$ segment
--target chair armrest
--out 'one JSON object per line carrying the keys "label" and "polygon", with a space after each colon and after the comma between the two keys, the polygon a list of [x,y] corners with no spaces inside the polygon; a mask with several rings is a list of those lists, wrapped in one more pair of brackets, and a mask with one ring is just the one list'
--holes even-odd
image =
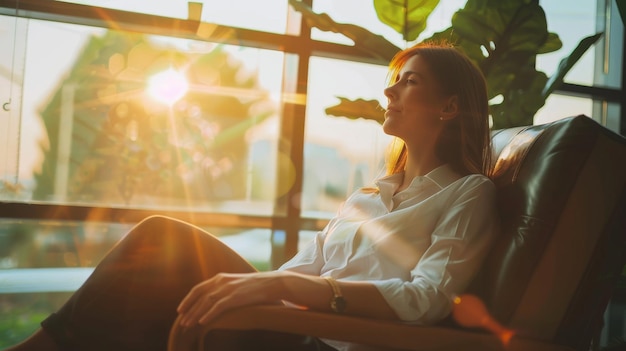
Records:
{"label": "chair armrest", "polygon": [[417,326],[393,321],[379,320],[305,310],[281,306],[251,306],[227,311],[208,325],[189,328],[181,328],[178,318],[172,327],[168,344],[168,351],[190,351],[197,340],[200,342],[199,350],[203,350],[204,335],[209,331],[218,329],[237,330],[265,330],[313,336],[321,338],[332,339],[389,348],[412,350],[478,350],[482,351],[497,350],[568,351],[572,349],[535,340],[513,337],[506,348],[497,336],[487,333],[436,326]]}

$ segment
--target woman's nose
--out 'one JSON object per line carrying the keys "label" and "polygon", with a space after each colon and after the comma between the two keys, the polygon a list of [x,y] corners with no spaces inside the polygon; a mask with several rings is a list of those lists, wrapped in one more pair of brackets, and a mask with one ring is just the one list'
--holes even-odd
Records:
{"label": "woman's nose", "polygon": [[392,86],[390,86],[384,89],[384,94],[387,98],[391,99],[393,96]]}

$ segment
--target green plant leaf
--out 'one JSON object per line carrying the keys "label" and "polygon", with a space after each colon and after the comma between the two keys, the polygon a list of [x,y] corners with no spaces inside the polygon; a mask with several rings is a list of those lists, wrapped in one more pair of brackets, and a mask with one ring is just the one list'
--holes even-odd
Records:
{"label": "green plant leaf", "polygon": [[598,33],[596,34],[582,39],[570,55],[562,59],[560,62],[556,72],[550,78],[542,90],[542,95],[545,99],[562,84],[565,76],[582,56],[604,33]]}
{"label": "green plant leaf", "polygon": [[496,11],[492,10],[488,10],[484,13],[476,13],[463,9],[456,12],[451,19],[452,27],[458,36],[471,43],[479,45],[484,45],[497,39],[497,34],[501,31],[498,27],[499,18]]}
{"label": "green plant leaf", "polygon": [[530,67],[520,71],[506,89],[500,92],[504,99],[502,103],[490,106],[490,110],[493,120],[493,128],[498,129],[507,128],[513,126],[518,126],[531,125],[536,111],[544,105],[545,100],[541,94],[541,90],[548,78],[544,73],[535,70]]}
{"label": "green plant leaf", "polygon": [[345,117],[352,119],[361,119],[372,120],[382,124],[384,120],[384,109],[380,106],[380,102],[376,100],[368,100],[362,99],[352,100],[342,97],[338,97],[340,100],[339,104],[326,108],[325,112],[329,115]]}
{"label": "green plant leaf", "polygon": [[537,53],[539,54],[543,54],[553,52],[559,50],[562,46],[562,42],[557,34],[551,32],[549,33],[548,34],[548,38],[547,38],[545,43],[539,48]]}
{"label": "green plant leaf", "polygon": [[535,55],[539,52],[543,53],[558,50],[561,44],[556,34],[548,33],[545,14],[542,8],[535,2],[518,2],[519,6],[513,8],[510,1],[499,2],[493,6],[486,8],[477,5],[476,1],[468,0],[467,5],[452,16],[452,26],[459,36],[466,41],[465,45],[475,45],[482,46],[487,52],[487,57],[492,56],[494,52],[514,52],[517,56],[521,51],[528,55]]}
{"label": "green plant leaf", "polygon": [[374,34],[364,28],[350,24],[341,24],[334,21],[331,17],[324,13],[319,14],[314,12],[311,7],[299,0],[289,0],[289,4],[297,11],[301,13],[307,25],[317,28],[323,31],[328,31],[342,34],[354,42],[355,47],[367,53],[373,57],[389,62],[400,49],[382,36]]}
{"label": "green plant leaf", "polygon": [[534,114],[546,102],[540,92],[548,79],[544,73],[536,71],[535,64],[537,55],[558,50],[563,46],[557,34],[548,32],[545,13],[537,0],[468,0],[464,7],[453,15],[451,29],[455,36],[456,43],[480,68],[487,81],[488,95],[490,99],[501,95],[503,99],[502,103],[490,105],[490,112],[494,121],[493,128],[501,128],[531,124]]}
{"label": "green plant leaf", "polygon": [[413,41],[423,32],[426,27],[427,19],[438,4],[440,0],[374,0],[374,5],[377,15],[381,22],[387,25],[402,35],[405,41]]}

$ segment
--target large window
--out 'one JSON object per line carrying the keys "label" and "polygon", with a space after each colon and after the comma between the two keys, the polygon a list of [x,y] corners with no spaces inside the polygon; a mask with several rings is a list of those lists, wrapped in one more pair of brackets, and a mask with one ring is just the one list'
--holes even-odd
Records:
{"label": "large window", "polygon": [[382,66],[314,57],[310,59],[307,101],[304,160],[305,160],[302,205],[303,214],[309,216],[327,216],[333,214],[344,199],[356,189],[371,184],[375,177],[380,175],[383,166],[384,152],[391,139],[383,133],[380,125],[375,121],[359,119],[355,120],[326,114],[325,109],[338,103],[339,97],[353,99],[363,98],[378,100],[384,106],[383,88],[386,76],[386,68]]}
{"label": "large window", "polygon": [[[150,214],[165,214],[192,221],[220,237],[261,270],[276,267],[290,257],[323,226],[349,194],[379,176],[390,139],[375,120],[346,118],[327,112],[343,99],[376,101],[385,107],[386,60],[353,46],[353,41],[338,33],[307,27],[286,0],[187,1],[97,0],[24,0],[0,2],[0,179],[0,281],[11,283],[0,285],[0,348],[21,338],[36,326],[41,316],[58,307],[85,278],[110,247],[135,223]],[[560,59],[572,51],[581,39],[601,31],[605,34],[575,65],[535,117],[535,124],[584,113],[619,133],[626,125],[623,110],[623,22],[613,1],[574,0],[565,7],[553,1],[542,1],[550,31],[558,34],[564,45],[559,51],[537,57],[536,66],[550,77],[557,69]],[[378,20],[372,4],[357,0],[312,0],[312,11],[328,14],[336,22],[357,25],[382,36],[399,48],[408,46],[401,36]],[[450,26],[451,15],[464,6],[466,0],[441,0],[419,40]]]}
{"label": "large window", "polygon": [[[14,80],[7,124],[8,152],[3,153],[5,174],[18,178],[16,193],[3,195],[30,201],[97,206],[174,209],[271,215],[276,184],[276,151],[283,55],[279,52],[150,35],[146,35],[45,21],[18,19],[25,28],[26,49],[22,54],[24,70],[18,72],[20,81]],[[15,22],[14,17],[0,17],[6,27]]]}

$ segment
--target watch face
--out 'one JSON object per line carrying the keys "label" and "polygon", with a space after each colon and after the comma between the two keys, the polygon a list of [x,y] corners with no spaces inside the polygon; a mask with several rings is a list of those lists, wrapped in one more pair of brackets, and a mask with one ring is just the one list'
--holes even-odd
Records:
{"label": "watch face", "polygon": [[340,313],[344,311],[346,307],[347,303],[345,299],[341,296],[337,296],[336,298],[335,296],[331,302],[331,308],[336,312]]}

